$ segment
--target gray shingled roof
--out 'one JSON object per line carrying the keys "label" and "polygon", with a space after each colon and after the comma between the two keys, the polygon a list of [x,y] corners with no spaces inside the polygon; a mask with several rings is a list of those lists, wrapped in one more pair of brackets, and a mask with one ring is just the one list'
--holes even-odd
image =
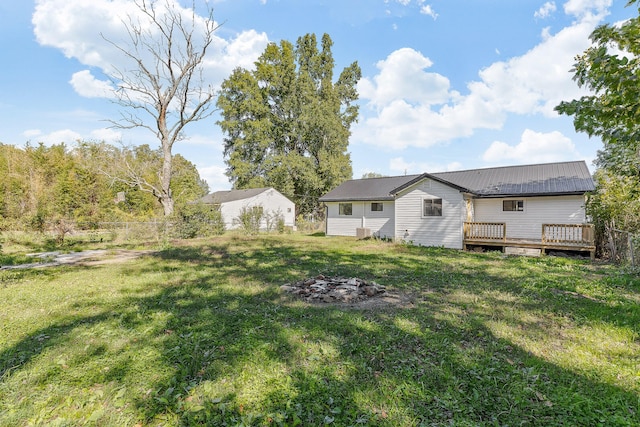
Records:
{"label": "gray shingled roof", "polygon": [[207,195],[199,199],[198,202],[203,203],[218,204],[240,200],[252,197],[262,193],[269,189],[269,187],[265,188],[260,188],[250,189],[236,190],[218,191]]}
{"label": "gray shingled roof", "polygon": [[375,201],[394,200],[398,191],[424,178],[431,178],[451,185],[462,191],[471,193],[479,197],[495,197],[580,194],[595,190],[594,182],[584,161],[501,167],[426,174],[353,180],[347,181],[320,198],[320,202],[353,201]]}

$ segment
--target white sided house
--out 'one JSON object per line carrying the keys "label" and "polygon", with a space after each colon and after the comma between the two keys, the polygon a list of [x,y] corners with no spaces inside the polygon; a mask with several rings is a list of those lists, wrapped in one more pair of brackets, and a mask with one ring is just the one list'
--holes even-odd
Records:
{"label": "white sided house", "polygon": [[295,204],[279,192],[273,188],[269,187],[267,188],[262,188],[238,190],[218,191],[207,195],[198,200],[199,203],[219,205],[222,216],[226,229],[233,229],[239,226],[238,219],[243,210],[248,209],[261,209],[263,213],[260,229],[267,229],[274,221],[276,217],[281,216],[284,221],[284,226],[293,228],[295,225]]}
{"label": "white sided house", "polygon": [[439,173],[363,179],[346,181],[319,199],[326,207],[326,235],[366,237],[370,235],[409,242],[418,245],[462,249],[471,246],[498,246],[505,250],[514,248],[544,250],[548,249],[589,251],[593,257],[595,250],[592,225],[588,223],[585,211],[585,193],[595,190],[595,185],[584,161],[479,169]]}

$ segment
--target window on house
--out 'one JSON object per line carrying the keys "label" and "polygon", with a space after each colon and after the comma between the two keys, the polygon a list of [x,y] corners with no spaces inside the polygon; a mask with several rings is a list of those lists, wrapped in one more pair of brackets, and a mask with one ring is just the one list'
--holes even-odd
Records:
{"label": "window on house", "polygon": [[348,215],[348,216],[352,215],[352,203],[340,203],[339,206],[339,215]]}
{"label": "window on house", "polygon": [[291,208],[287,208],[287,213],[291,213],[292,209]]}
{"label": "window on house", "polygon": [[371,211],[374,212],[382,212],[383,210],[383,203],[376,202],[372,202],[371,205]]}
{"label": "window on house", "polygon": [[524,211],[524,201],[522,200],[504,200],[503,203],[503,211],[516,211],[520,212]]}
{"label": "window on house", "polygon": [[442,199],[423,199],[423,217],[436,216],[442,216]]}

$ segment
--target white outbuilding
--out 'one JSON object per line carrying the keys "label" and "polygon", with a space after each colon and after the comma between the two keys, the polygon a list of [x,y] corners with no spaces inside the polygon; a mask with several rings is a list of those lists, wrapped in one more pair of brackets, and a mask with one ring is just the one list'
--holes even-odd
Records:
{"label": "white outbuilding", "polygon": [[285,227],[289,227],[293,228],[295,225],[295,204],[281,193],[271,187],[262,188],[235,190],[218,191],[207,195],[198,200],[199,203],[219,205],[226,230],[238,228],[239,224],[239,217],[244,210],[251,209],[259,209],[263,212],[260,229],[267,229],[274,224],[277,219],[281,218],[284,222]]}

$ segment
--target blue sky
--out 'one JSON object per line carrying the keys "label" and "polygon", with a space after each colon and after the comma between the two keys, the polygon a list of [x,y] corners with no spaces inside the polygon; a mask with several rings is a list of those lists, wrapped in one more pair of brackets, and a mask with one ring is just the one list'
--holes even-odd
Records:
{"label": "blue sky", "polygon": [[[251,67],[268,42],[292,41],[307,33],[329,34],[334,42],[335,75],[356,60],[364,73],[359,85],[360,120],[352,129],[350,144],[354,179],[370,171],[390,175],[584,159],[590,167],[602,142],[574,132],[571,118],[558,116],[552,109],[561,101],[573,99],[584,94],[571,79],[570,70],[576,56],[588,46],[588,36],[597,24],[621,21],[638,13],[634,8],[625,8],[626,0],[570,0],[566,1],[518,0],[212,0],[215,20],[224,23],[216,33],[215,48],[209,52],[207,77],[216,86],[237,66]],[[78,139],[158,145],[149,132],[111,129],[107,120],[118,118],[118,107],[104,96],[106,63],[118,63],[118,58],[99,33],[117,38],[119,17],[131,7],[131,0],[0,0],[0,45],[3,61],[0,82],[0,143],[24,146],[25,142],[50,144],[64,142],[72,146]],[[229,188],[222,152],[222,135],[214,117],[187,129],[188,140],[179,142],[173,150],[194,163],[213,191]]]}

